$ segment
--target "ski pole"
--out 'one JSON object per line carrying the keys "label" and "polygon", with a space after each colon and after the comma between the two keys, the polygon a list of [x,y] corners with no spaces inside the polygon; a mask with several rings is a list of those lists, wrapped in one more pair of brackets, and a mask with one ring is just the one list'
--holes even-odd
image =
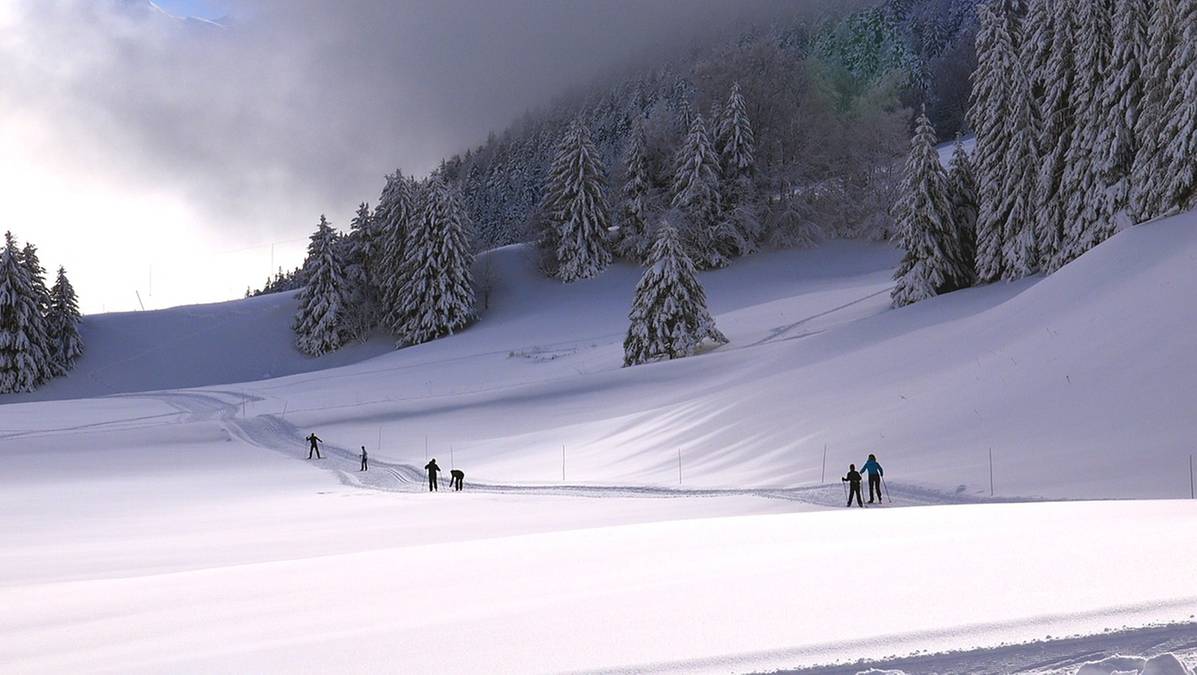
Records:
{"label": "ski pole", "polygon": [[892,504],[892,499],[889,495],[887,486],[882,475],[881,477],[881,486],[884,491],[886,499]]}

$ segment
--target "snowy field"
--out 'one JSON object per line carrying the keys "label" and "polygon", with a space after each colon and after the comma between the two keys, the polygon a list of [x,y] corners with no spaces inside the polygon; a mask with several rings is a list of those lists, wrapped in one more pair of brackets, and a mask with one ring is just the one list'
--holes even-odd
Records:
{"label": "snowy field", "polygon": [[[495,280],[483,322],[455,337],[395,352],[383,336],[326,359],[303,359],[288,348],[290,296],[86,319],[89,353],[71,376],[30,399],[6,396],[0,414],[0,672],[547,672],[576,671],[747,672],[871,662],[934,652],[973,650],[981,672],[1006,672],[1011,644],[1046,643],[1064,651],[1049,659],[1017,661],[1024,672],[1070,672],[1159,623],[1175,638],[1151,643],[1197,662],[1197,594],[1197,501],[1190,501],[1189,456],[1197,450],[1197,351],[1192,349],[1197,265],[1197,222],[1187,216],[1125,231],[1050,278],[965,290],[898,311],[887,308],[895,251],[885,246],[833,242],[817,250],[761,255],[701,277],[728,345],[692,359],[622,370],[621,344],[637,270],[617,266],[598,279],[568,286],[538,277],[524,248],[504,248],[485,257]],[[882,508],[843,510],[840,474],[877,452],[893,501]],[[429,455],[467,471],[465,493],[422,494],[421,468]],[[328,441],[328,459],[308,463],[302,437],[313,431]],[[358,473],[354,452],[365,444],[374,468]]]}

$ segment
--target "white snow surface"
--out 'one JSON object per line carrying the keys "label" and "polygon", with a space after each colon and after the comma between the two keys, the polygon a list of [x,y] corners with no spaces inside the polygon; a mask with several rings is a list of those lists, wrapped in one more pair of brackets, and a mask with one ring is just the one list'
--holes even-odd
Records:
{"label": "white snow surface", "polygon": [[[482,321],[458,335],[397,352],[384,335],[329,357],[311,360],[294,353],[288,328],[294,297],[279,296],[200,307],[86,318],[89,351],[76,372],[33,397],[5,397],[0,419],[0,672],[551,672],[589,670],[746,672],[1022,642],[1195,619],[1197,502],[1187,500],[1197,387],[1192,300],[1197,284],[1197,227],[1189,215],[1122,232],[1051,277],[966,290],[900,310],[888,309],[896,253],[886,246],[839,242],[815,250],[760,255],[702,276],[716,321],[731,343],[689,359],[623,369],[621,344],[637,269],[616,265],[597,279],[566,285],[539,277],[526,249],[511,246],[484,256],[497,281]],[[872,451],[885,466],[892,506],[844,511],[838,475]],[[421,493],[425,443],[442,466],[466,470],[466,492]],[[302,437],[313,430],[328,441],[328,459],[307,462]],[[1043,502],[1039,498],[1154,498],[1155,501]],[[357,473],[355,451],[367,444],[374,468]]]}

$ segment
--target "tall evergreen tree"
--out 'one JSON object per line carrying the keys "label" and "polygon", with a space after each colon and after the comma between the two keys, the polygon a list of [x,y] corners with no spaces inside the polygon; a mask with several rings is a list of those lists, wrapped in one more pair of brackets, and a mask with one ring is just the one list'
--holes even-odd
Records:
{"label": "tall evergreen tree", "polygon": [[1099,204],[1103,201],[1105,188],[1102,171],[1105,152],[1101,145],[1103,127],[1109,118],[1113,102],[1106,99],[1106,82],[1113,51],[1112,19],[1108,0],[1089,0],[1078,4],[1077,34],[1084,36],[1084,47],[1077,51],[1075,76],[1070,97],[1075,116],[1075,125],[1070,146],[1065,158],[1060,193],[1066,197],[1065,224],[1060,253],[1048,269],[1056,269],[1079,256],[1108,236],[1109,224],[1100,222]]}
{"label": "tall evergreen tree", "polygon": [[949,167],[947,181],[947,190],[951,206],[952,218],[961,264],[960,286],[971,285],[975,279],[976,239],[976,224],[978,213],[976,182],[971,161],[958,133]]}
{"label": "tall evergreen tree", "polygon": [[438,177],[434,177],[425,191],[420,214],[413,223],[407,250],[404,274],[405,283],[396,315],[399,319],[395,327],[400,346],[414,345],[458,332],[475,319],[475,292],[472,279],[473,254],[468,239],[468,222],[459,195]]}
{"label": "tall evergreen tree", "polygon": [[738,236],[728,225],[721,214],[720,167],[701,115],[695,115],[686,138],[675,157],[672,206],[682,212],[688,221],[687,239],[693,252],[693,262],[700,268],[718,268],[729,264],[736,251],[743,248]]}
{"label": "tall evergreen tree", "polygon": [[375,283],[377,275],[372,269],[379,259],[377,234],[368,204],[362,201],[350,225],[350,232],[345,241],[345,279],[349,290],[350,304],[347,314],[347,327],[355,337],[364,338],[377,323],[380,295]]}
{"label": "tall evergreen tree", "polygon": [[643,125],[638,123],[632,130],[626,156],[625,173],[622,191],[619,250],[623,256],[641,262],[646,260],[652,244],[648,231],[647,220],[648,200],[651,188],[651,183],[646,156],[646,141]]}
{"label": "tall evergreen tree", "polygon": [[1017,61],[1008,75],[1010,103],[1005,121],[1004,136],[1007,142],[1001,192],[1004,202],[1001,211],[1004,215],[1002,241],[1003,279],[1014,280],[1033,274],[1038,268],[1034,203],[1038,171],[1037,134],[1038,122],[1029,82],[1022,61]]}
{"label": "tall evergreen tree", "polygon": [[720,117],[716,119],[718,146],[721,156],[723,176],[728,181],[743,179],[751,180],[755,159],[755,138],[752,126],[748,117],[746,103],[738,83],[733,83],[729,97]]}
{"label": "tall evergreen tree", "polygon": [[318,356],[338,349],[353,336],[346,323],[351,302],[348,285],[344,276],[344,265],[336,232],[322,214],[316,231],[311,235],[308,249],[307,282],[298,297],[298,309],[293,325],[298,350],[310,356]]}
{"label": "tall evergreen tree", "polygon": [[1112,59],[1106,83],[1104,97],[1110,104],[1106,121],[1101,127],[1097,147],[1104,152],[1102,166],[1105,191],[1099,196],[1098,223],[1108,223],[1107,232],[1112,231],[1116,218],[1128,209],[1133,166],[1138,147],[1135,131],[1143,102],[1143,64],[1148,46],[1148,27],[1150,12],[1147,0],[1119,0],[1115,5]]}
{"label": "tall evergreen tree", "polygon": [[1192,208],[1197,202],[1197,0],[1181,0],[1178,6],[1178,24],[1182,33],[1168,78],[1176,85],[1169,91],[1164,111],[1163,138],[1170,141],[1162,148],[1164,167],[1163,175],[1167,178],[1160,203],[1163,214],[1172,214]]}
{"label": "tall evergreen tree", "polygon": [[647,269],[638,284],[629,316],[630,324],[624,344],[626,367],[660,359],[672,359],[693,355],[705,339],[718,343],[727,343],[727,338],[718,330],[706,304],[705,292],[696,277],[694,265],[685,252],[676,229],[666,221],[658,226]]}
{"label": "tall evergreen tree", "polygon": [[580,120],[575,119],[568,128],[559,146],[556,158],[552,165],[547,188],[546,207],[555,240],[558,266],[557,275],[562,281],[569,282],[592,277],[603,271],[612,260],[606,241],[609,219],[609,211],[604,195],[605,171],[587,128]]}
{"label": "tall evergreen tree", "polygon": [[1154,0],[1149,22],[1147,44],[1142,71],[1144,95],[1135,129],[1135,137],[1139,143],[1132,169],[1132,181],[1130,198],[1133,220],[1140,222],[1155,218],[1164,212],[1164,192],[1169,180],[1164,159],[1166,150],[1171,141],[1164,135],[1167,122],[1167,108],[1171,92],[1176,89],[1178,72],[1173,69],[1181,32],[1178,22],[1179,0]]}
{"label": "tall evergreen tree", "polygon": [[755,137],[747,112],[747,107],[738,83],[733,83],[726,105],[722,107],[720,117],[714,118],[716,123],[717,149],[721,160],[722,178],[722,191],[727,229],[738,234],[736,255],[743,255],[751,252],[751,244],[761,239],[761,223],[757,204],[754,178],[755,162]]}
{"label": "tall evergreen tree", "polygon": [[75,291],[67,276],[64,268],[60,266],[58,270],[56,280],[50,291],[50,303],[46,321],[51,344],[50,355],[51,370],[55,376],[66,374],[83,354],[84,346],[79,330],[81,318]]}
{"label": "tall evergreen tree", "polygon": [[44,365],[38,381],[43,382],[53,377],[50,338],[45,318],[50,306],[50,293],[45,280],[45,269],[41,266],[36,246],[27,241],[20,253],[20,258],[29,279],[36,303],[37,311],[29,325],[29,336],[32,344],[39,354],[38,361]]}
{"label": "tall evergreen tree", "polygon": [[406,252],[405,248],[415,211],[416,188],[412,181],[397,170],[392,174],[388,175],[372,217],[377,244],[376,259],[370,271],[374,277],[373,284],[378,290],[380,301],[380,319],[394,330],[396,320],[394,313],[401,302],[400,296],[404,282],[403,269]]}
{"label": "tall evergreen tree", "polygon": [[978,66],[973,75],[973,90],[968,118],[976,136],[974,167],[977,179],[979,212],[977,223],[976,278],[982,282],[992,282],[1002,277],[1006,266],[1003,252],[1009,202],[1004,190],[1009,182],[1006,175],[1010,143],[1008,117],[1013,107],[1012,73],[1021,65],[1013,47],[1008,15],[989,4],[981,4],[977,9],[981,23],[976,40]]}
{"label": "tall evergreen tree", "polygon": [[1060,192],[1062,175],[1075,124],[1070,95],[1075,74],[1074,58],[1076,45],[1075,0],[1038,0],[1039,4],[1054,7],[1049,19],[1052,25],[1050,43],[1044,47],[1046,54],[1038,75],[1043,87],[1042,96],[1038,99],[1040,124],[1038,148],[1040,160],[1035,195],[1035,233],[1037,244],[1037,258],[1044,269],[1051,272],[1058,257],[1063,236],[1064,217],[1067,196]]}
{"label": "tall evergreen tree", "polygon": [[897,283],[891,294],[894,307],[901,307],[959,287],[970,273],[962,268],[947,187],[947,178],[938,157],[935,132],[924,111],[918,118],[905,167],[900,199],[896,208],[897,232],[905,254],[894,278]]}
{"label": "tall evergreen tree", "polygon": [[40,321],[37,295],[14,238],[10,231],[5,233],[5,249],[0,254],[0,393],[28,392],[33,390],[40,384],[47,369],[45,355],[34,342],[35,323]]}

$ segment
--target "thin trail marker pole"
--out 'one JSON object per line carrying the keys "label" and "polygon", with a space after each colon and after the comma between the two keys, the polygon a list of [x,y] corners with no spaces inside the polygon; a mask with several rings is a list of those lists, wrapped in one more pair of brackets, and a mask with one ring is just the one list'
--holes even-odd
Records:
{"label": "thin trail marker pole", "polygon": [[454,453],[454,448],[452,444],[450,445],[451,463],[451,469],[455,468]]}
{"label": "thin trail marker pole", "polygon": [[682,452],[681,448],[678,448],[678,462],[679,482],[679,486],[683,485],[682,484]]}
{"label": "thin trail marker pole", "polygon": [[427,463],[428,457],[428,437],[426,434],[425,439],[425,460]]}
{"label": "thin trail marker pole", "polygon": [[562,444],[562,481],[564,482],[566,479],[566,448],[565,444]]}
{"label": "thin trail marker pole", "polygon": [[993,470],[993,466],[992,448],[989,449],[989,471],[990,487],[991,497],[995,496],[994,495]]}
{"label": "thin trail marker pole", "polygon": [[1194,470],[1194,457],[1191,453],[1189,460],[1190,470],[1190,483],[1191,499],[1197,499],[1197,487],[1195,487]]}
{"label": "thin trail marker pole", "polygon": [[288,401],[284,401],[284,404],[281,416],[284,420],[286,415],[288,406]]}
{"label": "thin trail marker pole", "polygon": [[378,436],[377,451],[381,451],[382,432],[382,428],[381,425],[378,429]]}
{"label": "thin trail marker pole", "polygon": [[825,442],[824,448],[822,464],[821,479],[820,484],[825,484],[826,467],[827,451],[827,445]]}

